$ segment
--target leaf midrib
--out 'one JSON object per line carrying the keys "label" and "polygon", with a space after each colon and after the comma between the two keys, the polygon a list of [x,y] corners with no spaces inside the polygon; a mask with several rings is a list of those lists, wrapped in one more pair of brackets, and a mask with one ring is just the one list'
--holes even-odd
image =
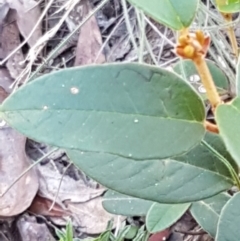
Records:
{"label": "leaf midrib", "polygon": [[48,110],[40,109],[20,109],[16,110],[0,110],[0,117],[2,112],[3,114],[8,113],[13,113],[29,111],[44,112],[52,112],[71,111],[71,112],[74,111],[79,112],[77,111],[84,112],[95,112],[107,114],[111,114],[112,113],[121,115],[132,116],[136,118],[138,116],[143,117],[156,118],[164,120],[173,120],[185,122],[198,124],[202,124],[203,126],[204,119],[201,121],[195,120],[197,119],[191,120],[179,118],[169,117],[156,116],[138,113],[131,113],[117,112],[105,111],[99,110],[101,111],[93,110],[89,110],[71,109],[46,109]]}

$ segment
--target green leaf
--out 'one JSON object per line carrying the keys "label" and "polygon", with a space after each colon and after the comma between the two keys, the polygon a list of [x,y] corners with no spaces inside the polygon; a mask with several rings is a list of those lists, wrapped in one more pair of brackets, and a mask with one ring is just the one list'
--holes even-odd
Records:
{"label": "green leaf", "polygon": [[219,11],[227,13],[232,13],[239,12],[240,10],[240,0],[215,0],[216,3],[219,10]]}
{"label": "green leaf", "polygon": [[237,163],[240,165],[240,140],[239,136],[240,130],[240,97],[236,97],[231,104],[223,104],[218,106],[216,110],[216,118],[217,122],[220,132],[221,137],[222,137],[227,148],[229,152]]}
{"label": "green leaf", "polygon": [[129,196],[109,190],[105,193],[102,204],[104,208],[105,209],[110,213],[127,216],[146,216],[149,209],[152,206],[153,202]]}
{"label": "green leaf", "polygon": [[[203,86],[193,61],[189,60],[181,60],[173,67],[174,71],[180,75],[189,82],[202,97],[205,100],[207,100],[206,92]],[[209,60],[206,60],[210,72],[217,87],[219,94],[224,94],[230,91],[230,87],[229,82],[226,75],[225,74],[215,63]]]}
{"label": "green leaf", "polygon": [[237,71],[236,76],[236,85],[237,95],[240,96],[240,58],[238,58],[238,64],[237,62],[236,73]]}
{"label": "green leaf", "polygon": [[145,0],[128,0],[130,3],[137,7],[141,9],[147,14],[155,20],[175,30],[178,30],[189,27],[193,20],[195,16],[198,7],[199,1],[200,0],[193,0],[189,1],[183,0],[160,0],[162,1],[156,0],[147,1]]}
{"label": "green leaf", "polygon": [[171,205],[169,204],[162,204],[157,203],[153,204],[148,213],[146,219],[146,225],[147,229],[150,233],[154,233],[162,231],[169,227],[177,221],[187,210],[191,204],[190,203],[178,204]]}
{"label": "green leaf", "polygon": [[239,222],[240,224],[240,208],[239,210],[240,204],[240,193],[237,193],[229,200],[223,208],[219,219],[217,230],[216,241],[230,241],[228,240],[235,241],[239,241],[240,235]]}
{"label": "green leaf", "polygon": [[68,69],[55,72],[44,76],[22,87],[8,98],[2,105],[0,110],[5,120],[13,127],[27,136],[38,141],[65,148],[85,151],[102,152],[140,160],[164,158],[177,155],[188,151],[200,142],[205,132],[203,122],[205,117],[204,108],[201,98],[193,91],[192,87],[178,76],[165,70],[147,65],[133,64],[112,64],[108,65],[99,65]]}
{"label": "green leaf", "polygon": [[219,173],[227,177],[232,178],[231,174],[223,162],[219,160],[219,157],[224,159],[228,161],[236,172],[238,172],[238,166],[233,159],[227,150],[222,140],[218,134],[215,134],[207,132],[204,139],[208,146],[214,150],[214,153],[205,145],[202,143],[200,144],[189,152],[182,156],[176,157],[175,156],[175,160],[182,161],[187,163],[191,163],[192,165]]}
{"label": "green leaf", "polygon": [[92,241],[109,241],[110,239],[111,231],[109,230],[107,230],[102,233],[96,238],[89,240]]}
{"label": "green leaf", "polygon": [[[161,203],[181,203],[201,200],[212,196],[226,190],[232,186],[233,182],[228,171],[218,158],[203,145],[199,145],[195,150],[196,156],[193,151],[185,155],[187,156],[177,157],[180,160],[173,160],[169,159],[163,160],[148,160],[140,162],[114,155],[102,153],[83,152],[72,150],[67,151],[68,156],[75,164],[78,167],[88,175],[100,183],[109,188],[118,192],[135,197]],[[215,146],[220,148],[222,143],[217,135],[213,136],[209,144],[213,148]],[[223,149],[222,156],[225,153]]]}
{"label": "green leaf", "polygon": [[222,193],[215,196],[198,202],[194,202],[192,205],[190,209],[191,213],[200,226],[214,238],[215,238],[217,230],[217,226],[220,214],[222,209],[231,196],[226,193]]}
{"label": "green leaf", "polygon": [[138,232],[139,228],[139,227],[131,225],[128,230],[129,231],[125,234],[124,238],[127,239],[131,240],[135,238]]}
{"label": "green leaf", "polygon": [[72,241],[73,239],[73,229],[71,221],[68,221],[67,225],[66,226],[66,241]]}

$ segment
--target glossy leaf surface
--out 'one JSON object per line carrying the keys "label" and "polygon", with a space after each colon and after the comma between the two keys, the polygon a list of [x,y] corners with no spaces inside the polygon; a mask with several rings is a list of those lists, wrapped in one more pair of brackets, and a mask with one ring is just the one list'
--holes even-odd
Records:
{"label": "glossy leaf surface", "polygon": [[[218,193],[227,189],[232,186],[232,181],[230,173],[223,163],[214,154],[201,144],[197,147],[187,154],[180,157],[176,157],[176,160],[169,159],[157,160],[136,161],[126,158],[108,154],[101,153],[81,152],[68,149],[67,153],[71,160],[83,171],[89,176],[111,189],[124,194],[139,198],[161,203],[181,203],[199,200],[210,197]],[[217,152],[226,158],[230,155],[222,148],[223,144],[218,135],[209,134],[205,137],[205,141]],[[234,162],[232,166],[236,166]]]}
{"label": "glossy leaf surface", "polygon": [[186,82],[176,75],[165,70],[146,65],[134,64],[113,64],[109,65],[100,65],[68,69],[45,75],[19,89],[4,102],[0,110],[3,117],[9,124],[27,136],[38,141],[65,148],[85,151],[102,152],[140,160],[171,157],[188,151],[200,142],[205,132],[203,124],[205,116],[203,103],[200,98]]}

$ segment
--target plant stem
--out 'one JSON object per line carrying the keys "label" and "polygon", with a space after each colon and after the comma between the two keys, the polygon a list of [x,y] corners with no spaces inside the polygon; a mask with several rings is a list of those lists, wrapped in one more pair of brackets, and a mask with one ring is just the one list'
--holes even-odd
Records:
{"label": "plant stem", "polygon": [[203,140],[200,142],[211,151],[214,155],[218,157],[218,158],[226,167],[229,171],[231,175],[233,180],[234,180],[236,185],[237,185],[237,186],[240,191],[240,181],[238,175],[235,171],[231,164],[228,161],[228,160],[212,147],[205,141]]}
{"label": "plant stem", "polygon": [[210,132],[218,134],[219,133],[219,129],[218,129],[217,125],[213,124],[208,121],[205,121],[204,126],[205,124],[205,129],[209,131]]}
{"label": "plant stem", "polygon": [[210,72],[206,63],[205,58],[204,56],[199,56],[193,59],[193,60],[197,69],[198,73],[205,88],[207,93],[207,96],[214,110],[222,101],[218,93],[215,85]]}
{"label": "plant stem", "polygon": [[[229,26],[227,30],[228,31],[228,35],[230,40],[233,52],[235,55],[237,59],[239,54],[238,51],[238,45],[236,37],[233,26]],[[222,15],[224,18],[226,22],[231,23],[232,21],[232,14],[228,14],[222,13]]]}

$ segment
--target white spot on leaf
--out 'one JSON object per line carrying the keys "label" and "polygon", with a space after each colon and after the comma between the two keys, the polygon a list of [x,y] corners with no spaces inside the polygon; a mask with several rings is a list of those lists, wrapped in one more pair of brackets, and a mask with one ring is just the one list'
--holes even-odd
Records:
{"label": "white spot on leaf", "polygon": [[72,87],[70,90],[72,94],[78,94],[79,93],[79,89],[75,87]]}
{"label": "white spot on leaf", "polygon": [[200,80],[200,79],[199,75],[195,74],[195,75],[190,76],[189,80],[191,81],[189,82],[193,82],[193,83],[201,81]]}
{"label": "white spot on leaf", "polygon": [[206,93],[206,90],[203,85],[202,85],[198,87],[198,91],[201,93]]}

